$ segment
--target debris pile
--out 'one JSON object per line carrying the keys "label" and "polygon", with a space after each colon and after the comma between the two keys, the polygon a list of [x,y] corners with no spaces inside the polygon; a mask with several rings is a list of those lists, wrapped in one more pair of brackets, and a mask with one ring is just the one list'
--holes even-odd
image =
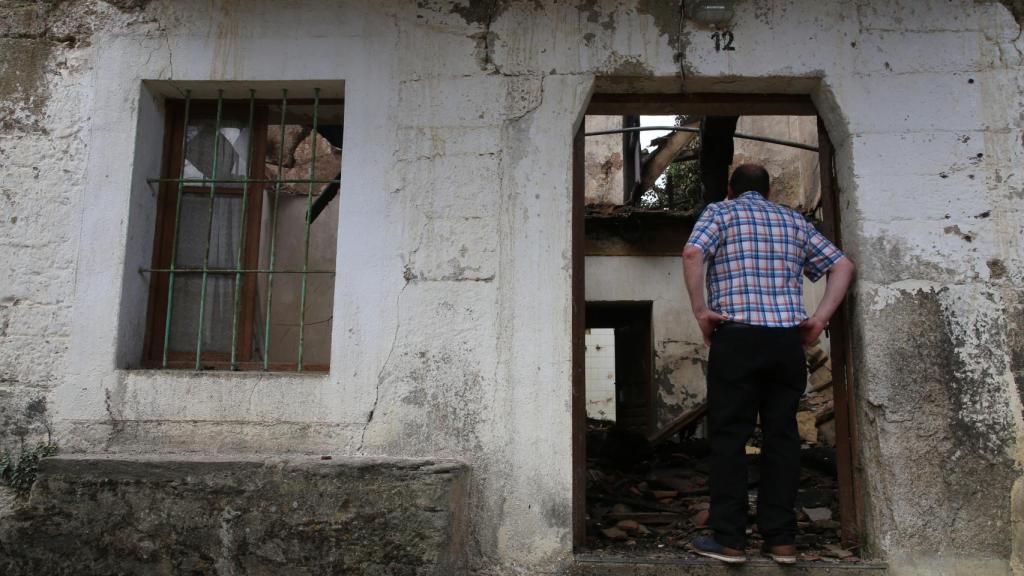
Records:
{"label": "debris pile", "polygon": [[797,418],[801,437],[807,444],[835,447],[835,430],[831,362],[826,352],[819,345],[807,349],[808,379],[808,389],[801,401]]}
{"label": "debris pile", "polygon": [[[641,434],[625,430],[608,421],[588,420],[587,453],[587,546],[591,553],[619,556],[676,557],[687,554],[690,541],[707,528],[709,513],[709,447],[706,440],[692,437],[697,423],[662,441],[653,443]],[[798,530],[797,545],[801,561],[860,562],[856,553],[841,546],[834,447],[826,431],[832,410],[831,378],[827,355],[808,352],[810,378],[808,392],[802,400],[798,419],[804,441],[801,454],[801,482],[797,498]],[[755,524],[756,496],[759,478],[760,439],[755,435],[747,445],[749,502],[748,548],[752,552],[760,549],[762,541]]]}

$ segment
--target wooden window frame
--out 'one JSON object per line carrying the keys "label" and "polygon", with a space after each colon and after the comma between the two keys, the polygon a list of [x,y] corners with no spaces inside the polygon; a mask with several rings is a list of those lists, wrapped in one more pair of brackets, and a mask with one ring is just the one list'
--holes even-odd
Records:
{"label": "wooden window frame", "polygon": [[[183,100],[167,100],[167,106],[162,174],[158,195],[152,264],[155,269],[170,269],[174,239],[178,186],[173,180],[181,177],[184,158],[185,104]],[[166,272],[152,272],[148,305],[143,367],[160,368],[162,361],[170,274]],[[214,196],[240,196],[248,189],[248,201],[243,223],[245,238],[242,259],[242,269],[258,269],[264,183],[256,182],[237,187],[215,186]],[[268,117],[268,103],[260,101],[255,104],[251,137],[252,149],[247,178],[262,179],[265,169]],[[243,273],[238,326],[238,342],[252,343],[255,322],[257,277],[255,273]],[[167,368],[195,368],[195,350],[168,350]],[[224,100],[222,114],[225,119],[248,121],[249,101]],[[202,351],[203,369],[231,369],[230,352]],[[240,370],[262,370],[262,363],[253,361],[251,344],[238,347],[236,367]],[[216,109],[216,101],[193,100],[190,104],[189,116],[213,114]],[[181,193],[208,197],[211,189],[207,186],[184,185]],[[287,370],[295,364],[274,364],[275,368]],[[326,367],[309,366],[310,371]]]}

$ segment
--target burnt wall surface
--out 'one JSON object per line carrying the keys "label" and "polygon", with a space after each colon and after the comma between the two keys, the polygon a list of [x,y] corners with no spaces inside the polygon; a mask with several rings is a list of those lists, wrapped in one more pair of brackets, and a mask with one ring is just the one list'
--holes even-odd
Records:
{"label": "burnt wall surface", "polygon": [[129,459],[113,457],[58,457],[45,460],[28,502],[0,512],[0,572],[9,576],[99,574],[317,574],[444,576],[460,573],[463,531],[462,512],[465,468],[457,463],[404,460],[320,460],[315,457],[288,460],[224,459]]}
{"label": "burnt wall surface", "polygon": [[[861,332],[860,349],[879,350],[876,356],[862,358],[856,370],[866,382],[888,373],[903,375],[889,385],[865,391],[862,436],[870,488],[877,493],[890,492],[928,494],[927,500],[892,499],[892,515],[872,515],[878,540],[903,542],[907,548],[941,549],[945,542],[969,542],[978,557],[1006,558],[1011,555],[1013,518],[1009,495],[1021,471],[1012,456],[1015,433],[1014,414],[991,406],[990,397],[1012,403],[1003,376],[1008,368],[1003,357],[988,347],[998,346],[1007,329],[1006,320],[997,314],[989,322],[965,326],[956,319],[966,313],[957,288],[943,288],[896,295],[870,312],[867,325]],[[981,342],[989,361],[967,360],[960,351],[971,337]],[[885,332],[870,328],[885,321]],[[930,521],[942,517],[942,524]]]}

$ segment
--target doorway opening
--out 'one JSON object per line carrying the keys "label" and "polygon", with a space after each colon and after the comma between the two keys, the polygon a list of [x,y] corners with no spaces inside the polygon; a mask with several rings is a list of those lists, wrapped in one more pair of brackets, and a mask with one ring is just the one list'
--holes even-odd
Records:
{"label": "doorway opening", "polygon": [[617,418],[616,408],[619,399],[616,388],[615,339],[615,328],[588,328],[585,336],[586,356],[585,360],[586,370],[586,411],[588,420],[600,421],[615,425]]}
{"label": "doorway opening", "polygon": [[[724,199],[730,167],[743,162],[764,163],[773,178],[773,199],[801,212],[841,248],[832,145],[810,97],[799,95],[654,95],[598,94],[593,97],[574,145],[573,260],[573,434],[574,542],[577,553],[618,557],[686,557],[686,544],[706,525],[708,473],[704,399],[706,352],[690,310],[682,279],[681,251],[703,205]],[[801,490],[797,507],[801,535],[798,543],[803,561],[858,562],[860,519],[852,417],[849,326],[845,305],[836,312],[827,336],[808,349],[808,385],[798,417],[803,441]],[[609,335],[613,344],[614,418],[595,418],[592,408],[607,363],[592,348]],[[759,441],[756,432],[748,446],[752,494],[756,494]],[[805,299],[811,312],[823,294],[824,282],[805,284]]]}
{"label": "doorway opening", "polygon": [[592,426],[602,427],[602,423],[611,430],[646,435],[652,430],[654,423],[651,417],[654,400],[651,374],[652,356],[651,318],[652,302],[590,302],[586,304],[587,333],[586,338],[586,379],[587,417]]}

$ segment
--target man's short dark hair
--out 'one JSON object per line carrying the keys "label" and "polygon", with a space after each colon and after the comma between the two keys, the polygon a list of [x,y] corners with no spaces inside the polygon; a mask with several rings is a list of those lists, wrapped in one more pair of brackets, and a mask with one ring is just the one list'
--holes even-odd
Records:
{"label": "man's short dark hair", "polygon": [[734,194],[738,195],[748,191],[755,191],[766,197],[768,196],[770,182],[769,175],[766,169],[762,165],[748,163],[740,165],[734,169],[729,182]]}

